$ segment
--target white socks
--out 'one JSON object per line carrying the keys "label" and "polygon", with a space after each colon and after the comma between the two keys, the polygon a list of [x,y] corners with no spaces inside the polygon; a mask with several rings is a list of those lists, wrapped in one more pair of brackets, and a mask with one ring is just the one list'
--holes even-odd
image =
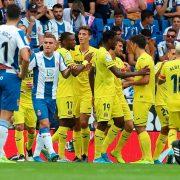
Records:
{"label": "white socks", "polygon": [[36,144],[33,157],[40,156],[41,151],[44,147],[43,138],[42,140],[42,135],[41,135],[38,133],[36,140]]}
{"label": "white socks", "polygon": [[6,142],[8,135],[8,128],[4,126],[3,127],[0,119],[0,157],[1,159],[4,155],[4,146]]}
{"label": "white socks", "polygon": [[49,154],[55,153],[54,149],[53,148],[52,138],[50,133],[44,133],[42,134],[41,134],[44,144]]}

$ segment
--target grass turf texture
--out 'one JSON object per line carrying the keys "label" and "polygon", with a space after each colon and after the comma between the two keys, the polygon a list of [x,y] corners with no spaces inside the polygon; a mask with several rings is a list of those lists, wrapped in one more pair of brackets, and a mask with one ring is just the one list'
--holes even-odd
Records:
{"label": "grass turf texture", "polygon": [[8,180],[18,180],[22,179],[29,180],[56,180],[61,179],[70,180],[74,179],[81,180],[95,180],[99,179],[106,180],[117,179],[121,178],[123,180],[150,180],[155,179],[162,180],[176,179],[180,178],[180,165],[153,165],[131,164],[109,164],[77,163],[45,163],[21,162],[23,163],[9,164],[0,164],[0,179],[3,180],[7,179]]}

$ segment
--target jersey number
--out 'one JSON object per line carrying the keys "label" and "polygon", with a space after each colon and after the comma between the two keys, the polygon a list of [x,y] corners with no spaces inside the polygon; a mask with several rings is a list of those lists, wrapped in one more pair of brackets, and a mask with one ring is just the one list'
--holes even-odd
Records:
{"label": "jersey number", "polygon": [[110,104],[109,103],[105,103],[103,104],[104,108],[104,112],[107,108],[109,112],[110,107]]}
{"label": "jersey number", "polygon": [[72,109],[73,103],[72,101],[67,101],[67,105],[68,109]]}
{"label": "jersey number", "polygon": [[1,48],[4,48],[4,60],[7,64],[8,56],[8,42],[4,42],[4,44],[3,42]]}
{"label": "jersey number", "polygon": [[173,92],[175,93],[180,92],[180,77],[177,76],[177,74],[175,74],[171,76],[171,80],[173,81]]}

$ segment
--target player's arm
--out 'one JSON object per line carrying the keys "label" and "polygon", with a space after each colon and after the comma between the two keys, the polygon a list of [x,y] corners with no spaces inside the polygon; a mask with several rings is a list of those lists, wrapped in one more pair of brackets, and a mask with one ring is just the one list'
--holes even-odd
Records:
{"label": "player's arm", "polygon": [[159,69],[156,73],[155,76],[155,81],[157,84],[160,74],[160,73],[164,64],[166,61],[163,61],[160,68]]}
{"label": "player's arm", "polygon": [[63,58],[59,53],[59,63],[60,61],[59,68],[61,73],[64,78],[66,79],[70,76],[71,72],[71,69],[65,65],[65,63]]}
{"label": "player's arm", "polygon": [[149,68],[146,67],[138,71],[134,72],[123,72],[118,68],[115,66],[110,67],[109,69],[116,77],[124,79],[125,78],[131,77],[140,76],[148,75],[150,73]]}
{"label": "player's arm", "polygon": [[93,97],[94,95],[94,83],[95,71],[95,67],[92,66],[89,73],[89,81],[92,93]]}

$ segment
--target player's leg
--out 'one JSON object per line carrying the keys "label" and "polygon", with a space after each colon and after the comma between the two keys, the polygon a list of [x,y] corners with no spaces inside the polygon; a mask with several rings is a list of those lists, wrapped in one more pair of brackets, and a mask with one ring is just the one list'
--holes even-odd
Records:
{"label": "player's leg", "polygon": [[89,96],[85,96],[81,98],[80,109],[81,114],[80,115],[81,128],[82,142],[82,160],[85,162],[89,161],[88,160],[88,150],[90,137],[90,133],[89,124],[88,124],[91,112],[92,106],[92,98],[90,94]]}
{"label": "player's leg", "polygon": [[163,150],[166,144],[169,130],[168,124],[169,126],[169,115],[167,109],[167,107],[163,106],[156,106],[156,111],[160,121],[161,125],[161,129],[160,133],[156,142],[156,145],[153,157],[154,163],[161,163],[158,160],[160,154]]}
{"label": "player's leg", "polygon": [[117,160],[117,162],[121,163],[125,163],[125,162],[122,157],[122,154],[121,153],[122,149],[126,143],[130,136],[132,131],[133,131],[134,126],[131,113],[130,109],[127,102],[124,97],[124,95],[121,99],[121,102],[124,115],[124,120],[125,124],[124,125],[124,129],[121,133],[121,135],[115,148],[111,153]]}
{"label": "player's leg", "polygon": [[8,135],[8,130],[13,113],[13,111],[18,110],[18,103],[20,95],[20,90],[21,80],[14,74],[4,72],[6,71],[1,71],[0,88],[1,93],[0,91],[1,98],[0,96],[1,101],[0,106],[1,110],[0,115],[0,161],[3,162],[7,162],[7,161],[5,157],[4,151],[3,149],[7,139]]}
{"label": "player's leg", "polygon": [[153,163],[152,159],[151,144],[151,140],[148,133],[147,133],[146,129],[146,125],[148,117],[148,114],[150,109],[152,105],[148,103],[136,102],[133,103],[134,119],[134,123],[136,131],[137,131],[140,144],[140,145],[142,152],[142,160],[144,160],[140,162],[145,163]]}

